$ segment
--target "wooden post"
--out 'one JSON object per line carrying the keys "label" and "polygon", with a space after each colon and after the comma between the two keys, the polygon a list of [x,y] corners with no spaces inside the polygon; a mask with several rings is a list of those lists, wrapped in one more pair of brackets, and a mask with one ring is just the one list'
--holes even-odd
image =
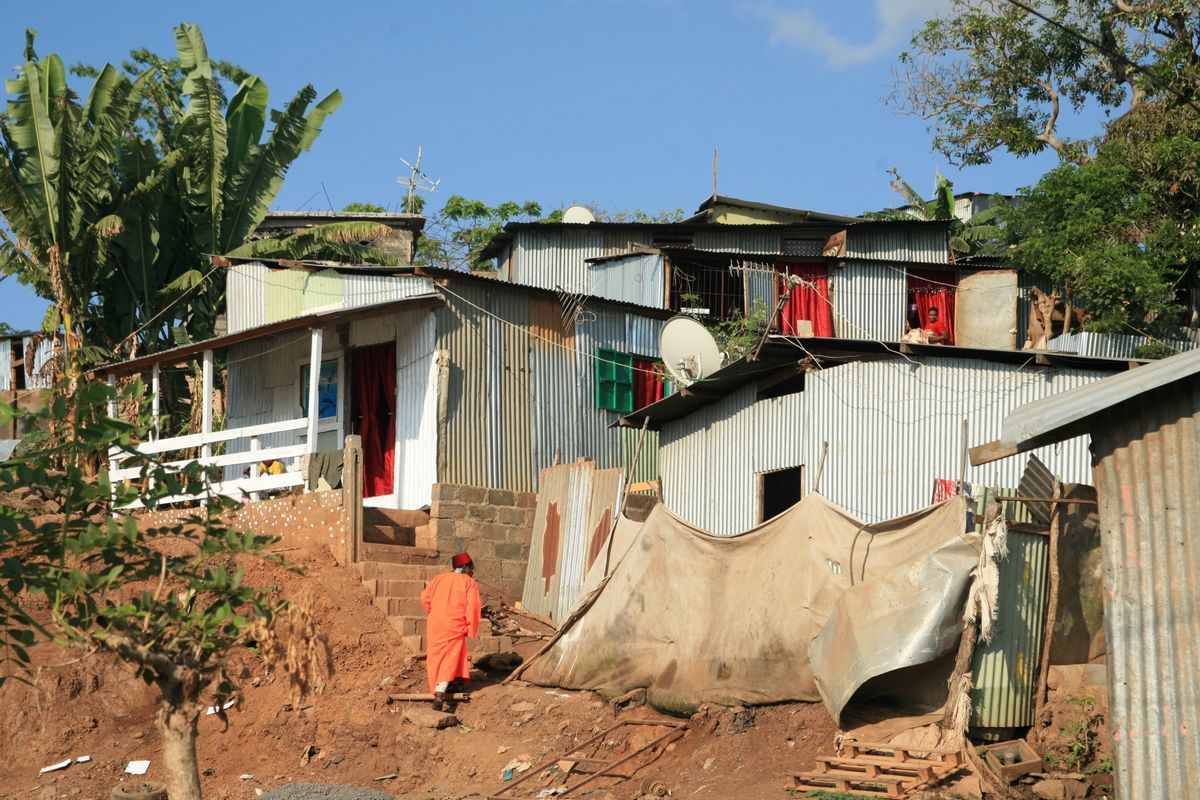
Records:
{"label": "wooden post", "polygon": [[[110,394],[107,404],[107,415],[111,418],[115,419],[117,415],[117,410],[115,394]],[[109,373],[106,377],[106,382],[110,392],[115,392],[115,374]]]}
{"label": "wooden post", "polygon": [[152,400],[153,430],[153,440],[158,440],[161,436],[160,424],[161,402],[160,397],[161,393],[160,364],[156,361],[152,367],[152,380],[151,378]]}
{"label": "wooden post", "polygon": [[636,443],[632,461],[628,472],[620,501],[621,505],[615,510],[614,519],[610,529],[606,547],[604,576],[609,574],[610,564],[614,535],[627,498],[629,488],[633,481],[633,474],[639,460],[642,447],[650,419],[647,415],[643,419],[643,423]]}
{"label": "wooden post", "polygon": [[315,453],[317,448],[319,410],[319,383],[323,342],[323,329],[314,326],[311,330],[309,381],[307,389],[308,403],[306,452],[310,455]]}
{"label": "wooden post", "polygon": [[1051,649],[1057,614],[1059,583],[1059,543],[1061,520],[1062,495],[1060,479],[1056,476],[1054,480],[1050,514],[1049,548],[1048,598],[1038,676],[1034,697],[1034,724],[1030,731],[1035,737],[1040,730],[1042,713],[1046,699]]}
{"label": "wooden post", "polygon": [[823,440],[821,453],[819,458],[815,475],[813,481],[811,492],[816,493],[819,487],[819,482],[821,478],[826,457],[828,450],[828,442]]}
{"label": "wooden post", "polygon": [[967,467],[968,451],[968,418],[964,417],[962,421],[962,434],[961,438],[962,444],[959,479],[957,484],[958,494],[961,495],[965,494],[965,476]]}
{"label": "wooden post", "polygon": [[203,459],[208,459],[211,455],[211,444],[206,440],[213,430],[213,350],[204,350],[203,354],[202,423],[202,433],[205,437],[201,454]]}
{"label": "wooden post", "polygon": [[346,562],[347,566],[360,561],[363,523],[363,482],[361,436],[349,435],[345,438],[345,447],[343,453],[342,487],[343,491],[343,512],[347,519]]}

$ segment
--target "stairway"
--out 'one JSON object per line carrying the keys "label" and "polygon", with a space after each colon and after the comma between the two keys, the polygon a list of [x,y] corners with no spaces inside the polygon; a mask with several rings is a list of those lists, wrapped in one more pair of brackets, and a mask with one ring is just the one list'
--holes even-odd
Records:
{"label": "stairway", "polygon": [[[425,613],[419,596],[429,581],[438,574],[449,571],[448,558],[439,554],[428,525],[429,517],[425,512],[401,511],[365,507],[360,561],[354,565],[377,607],[387,616],[389,624],[399,633],[407,650],[414,654],[423,654],[425,650]],[[485,619],[481,625],[480,636],[468,640],[468,650],[472,661],[486,655],[512,651],[513,645],[512,637],[484,635],[491,628]]]}

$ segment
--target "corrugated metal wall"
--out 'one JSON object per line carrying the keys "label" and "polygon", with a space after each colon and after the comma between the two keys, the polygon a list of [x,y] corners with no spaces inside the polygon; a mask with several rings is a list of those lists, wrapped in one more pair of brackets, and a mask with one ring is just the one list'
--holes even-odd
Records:
{"label": "corrugated metal wall", "polygon": [[573,293],[587,293],[589,276],[585,260],[606,255],[605,232],[599,229],[589,230],[583,225],[579,230],[558,228],[542,230],[521,229],[513,241],[513,282],[553,289],[560,288]]}
{"label": "corrugated metal wall", "polygon": [[750,254],[777,254],[781,252],[783,228],[769,225],[764,225],[755,230],[719,231],[704,231],[696,233],[693,240],[693,247],[700,251],[741,253]]}
{"label": "corrugated metal wall", "polygon": [[1200,348],[1200,336],[1194,339],[1175,338],[1171,339],[1154,339],[1148,336],[1118,334],[1083,331],[1056,337],[1049,341],[1049,348],[1077,353],[1083,356],[1126,359],[1134,357],[1134,351],[1139,347],[1158,341],[1183,352]]}
{"label": "corrugated metal wall", "polygon": [[898,341],[904,330],[904,316],[906,311],[907,283],[905,268],[881,262],[843,262],[843,266],[830,270],[830,295],[834,306],[833,315],[835,335],[840,338]]}
{"label": "corrugated metal wall", "polygon": [[404,276],[360,274],[343,274],[331,269],[314,272],[286,269],[271,269],[260,263],[235,264],[229,270],[227,288],[228,333],[235,333],[310,312],[316,309],[358,307],[431,293],[433,289],[430,279],[413,276]]}
{"label": "corrugated metal wall", "polygon": [[1105,580],[1105,619],[1108,650],[1110,729],[1113,740],[1117,797],[1127,799],[1192,797],[1200,783],[1200,594],[1200,394],[1200,382],[1194,378],[1115,406],[1092,426],[1096,466],[1094,473],[1099,498]]}
{"label": "corrugated metal wall", "polygon": [[[1008,556],[1000,562],[999,579],[998,614],[993,641],[977,644],[972,661],[973,682],[971,728],[1011,728],[1026,727],[1033,724],[1034,700],[1033,695],[1042,649],[1048,591],[1049,557],[1049,537],[1044,535],[1009,530],[1007,538]],[[980,499],[977,523],[986,516],[990,495],[1017,495],[1016,489],[986,489]],[[1023,503],[1003,502],[1005,518],[1028,520],[1028,513]]]}
{"label": "corrugated metal wall", "polygon": [[552,315],[540,306],[531,326],[530,304],[545,303],[517,287],[456,284],[446,292],[447,305],[435,312],[438,320],[437,348],[448,353],[445,416],[441,421],[439,476],[440,481],[534,491],[540,470],[558,461],[563,464],[585,456],[594,459],[598,468],[623,467],[627,458],[621,430],[609,427],[618,415],[595,407],[595,353],[598,347],[656,357],[662,321],[591,302],[573,323],[571,334],[550,335],[544,316]]}
{"label": "corrugated metal wall", "polygon": [[435,312],[426,310],[408,312],[394,316],[395,327],[398,398],[395,435],[396,447],[394,462],[399,508],[416,509],[432,503],[432,485],[437,482],[437,386],[438,370],[435,345],[436,333]]}
{"label": "corrugated metal wall", "polygon": [[650,307],[665,308],[664,279],[664,258],[660,255],[649,253],[635,253],[626,257],[588,265],[588,295]]}
{"label": "corrugated metal wall", "polygon": [[[877,521],[910,512],[929,504],[934,478],[958,479],[962,447],[962,418],[969,417],[969,444],[998,439],[1004,414],[1023,403],[1098,380],[1105,374],[1081,370],[1014,366],[964,359],[940,358],[849,363],[808,374],[804,392],[756,402],[753,384],[683,419],[665,425],[660,436],[660,464],[667,506],[689,522],[718,534],[734,534],[755,525],[756,473],[804,465],[809,476],[814,476],[823,440],[830,444],[819,491],[865,521]],[[1040,459],[1067,482],[1087,482],[1090,472],[1086,436],[1036,451]],[[1010,459],[981,469],[966,468],[968,482],[1017,485],[1024,460]]]}
{"label": "corrugated metal wall", "polygon": [[914,262],[936,264],[948,264],[950,258],[948,235],[946,227],[935,225],[897,225],[850,226],[847,231],[846,256],[850,258],[862,258],[901,262]]}

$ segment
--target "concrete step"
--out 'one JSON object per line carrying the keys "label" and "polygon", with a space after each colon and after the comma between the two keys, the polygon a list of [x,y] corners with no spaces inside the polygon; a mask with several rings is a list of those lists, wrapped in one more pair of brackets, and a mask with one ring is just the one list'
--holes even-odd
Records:
{"label": "concrete step", "polygon": [[[394,580],[381,578],[371,580],[372,586],[368,587],[376,597],[406,598],[418,598],[428,582],[427,580]],[[364,586],[368,582],[364,581]]]}
{"label": "concrete step", "polygon": [[374,603],[389,616],[416,616],[424,614],[424,608],[419,598],[405,598],[378,596],[374,598]]}
{"label": "concrete step", "polygon": [[[473,661],[486,655],[511,652],[514,650],[512,638],[507,636],[482,636],[475,639],[467,639],[469,658]],[[424,635],[420,634],[402,635],[402,643],[409,652],[415,654],[424,654],[426,647],[426,640]]]}
{"label": "concrete step", "polygon": [[407,564],[439,565],[443,560],[436,549],[412,547],[392,544],[364,543],[362,547],[361,558],[365,561],[373,561],[390,563]]}
{"label": "concrete step", "polygon": [[424,615],[419,616],[413,615],[388,616],[388,622],[402,637],[416,635],[424,635],[426,628],[426,619]]}
{"label": "concrete step", "polygon": [[430,515],[428,511],[397,509],[389,509],[369,506],[363,508],[363,515],[364,525],[394,525],[404,527],[415,528],[429,523]]}
{"label": "concrete step", "polygon": [[436,575],[449,571],[449,567],[441,565],[413,564],[361,561],[354,565],[364,581],[373,579],[415,581],[427,581]]}
{"label": "concrete step", "polygon": [[364,543],[397,545],[408,547],[413,547],[417,544],[416,539],[416,533],[414,528],[386,524],[364,525],[363,538]]}

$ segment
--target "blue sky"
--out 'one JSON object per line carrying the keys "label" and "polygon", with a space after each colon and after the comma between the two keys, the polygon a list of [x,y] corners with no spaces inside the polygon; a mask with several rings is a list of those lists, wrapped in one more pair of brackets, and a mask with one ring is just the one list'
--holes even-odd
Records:
{"label": "blue sky", "polygon": [[[896,115],[883,104],[896,54],[921,21],[948,7],[948,0],[776,0],[769,2],[702,0],[546,0],[537,2],[356,0],[340,3],[211,0],[202,4],[124,0],[113,5],[48,0],[7,8],[0,47],[10,67],[20,61],[24,27],[37,28],[39,53],[58,52],[68,63],[118,61],[134,46],[172,52],[172,26],[184,20],[201,24],[212,56],[233,60],[267,80],[276,106],[309,81],[322,93],[339,87],[346,99],[314,146],[291,170],[276,204],[279,209],[326,209],[364,200],[396,208],[405,190],[395,181],[421,144],[428,173],[442,182],[428,201],[435,208],[452,193],[488,200],[536,200],[547,210],[579,201],[616,209],[692,209],[712,191],[712,148],[719,148],[719,191],[736,197],[847,214],[898,204],[885,170],[893,165],[922,192],[931,190],[937,169],[954,179],[956,191],[1014,191],[1056,164],[1051,154],[1020,160],[1000,154],[993,165],[957,171],[931,150],[923,122]],[[0,283],[0,320],[21,328],[38,326],[46,304],[10,278]]]}

